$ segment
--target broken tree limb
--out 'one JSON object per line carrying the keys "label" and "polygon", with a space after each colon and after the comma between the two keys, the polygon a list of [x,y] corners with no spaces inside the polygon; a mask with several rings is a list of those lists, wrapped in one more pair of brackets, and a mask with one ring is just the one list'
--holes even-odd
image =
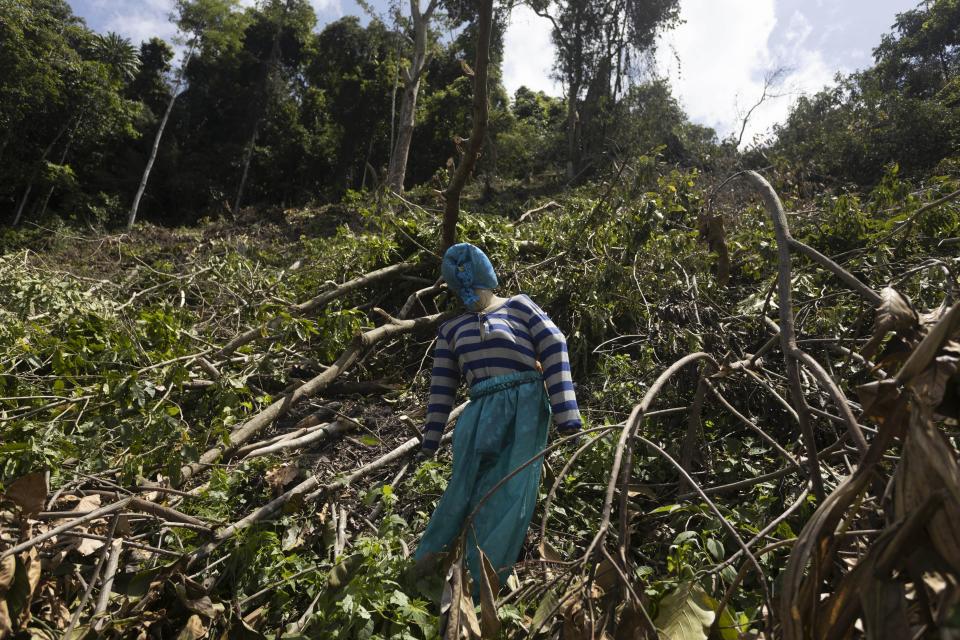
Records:
{"label": "broken tree limb", "polygon": [[281,440],[277,442],[252,451],[246,455],[245,460],[264,456],[289,449],[302,448],[323,440],[329,439],[356,429],[356,424],[345,421],[337,421],[318,428],[303,436]]}
{"label": "broken tree limb", "polygon": [[[296,498],[301,497],[307,504],[334,491],[347,487],[353,482],[389,465],[414,453],[420,445],[420,438],[411,438],[383,456],[359,468],[349,475],[342,476],[325,485],[321,485],[320,478],[314,475],[300,483],[285,493],[236,522],[218,532],[215,539],[195,551],[190,557],[188,566],[206,557],[232,536],[258,522],[267,520]],[[447,433],[441,442],[449,441],[453,433]]]}
{"label": "broken tree limb", "polygon": [[420,329],[434,326],[445,317],[443,313],[409,320],[401,320],[393,318],[387,323],[356,336],[352,344],[341,355],[338,360],[322,373],[274,402],[264,410],[247,420],[229,435],[225,444],[220,444],[210,449],[203,454],[198,462],[181,467],[178,485],[183,483],[219,459],[232,456],[238,448],[278,418],[284,415],[300,401],[318,394],[354,363],[363,351],[386,338]]}
{"label": "broken tree limb", "polygon": [[441,276],[432,286],[420,289],[411,294],[406,301],[398,314],[397,318],[406,319],[413,310],[414,305],[418,302],[422,303],[422,299],[434,296],[446,289],[446,284]]}
{"label": "broken tree limb", "polygon": [[[357,289],[405,272],[413,269],[416,265],[412,263],[400,263],[367,273],[345,282],[330,290],[302,303],[290,307],[288,311],[294,315],[305,315],[318,311],[331,301]],[[215,358],[227,357],[242,346],[264,337],[282,324],[282,318],[274,317],[264,326],[259,326],[248,330],[236,336],[214,354]]]}
{"label": "broken tree limb", "polygon": [[[113,538],[109,545],[110,549],[106,568],[103,574],[102,585],[95,608],[93,616],[95,617],[104,613],[107,607],[114,580],[119,564],[119,560],[123,545],[123,540],[119,538]],[[98,620],[98,627],[101,625]]]}
{"label": "broken tree limb", "polygon": [[561,205],[555,201],[551,200],[544,204],[526,211],[520,216],[517,222],[519,224],[524,222],[533,217],[533,215],[552,208],[561,207]]}
{"label": "broken tree limb", "polygon": [[848,400],[845,395],[831,378],[827,372],[816,359],[798,348],[794,354],[814,375],[822,386],[826,388],[832,397],[845,422],[852,440],[862,456],[866,453],[868,445],[852,411]]}
{"label": "broken tree limb", "polygon": [[[192,553],[188,562],[191,564],[207,556],[226,540],[256,522],[266,520],[283,508],[287,503],[300,496],[308,503],[325,496],[395,462],[411,455],[416,451],[422,440],[418,437],[412,437],[386,454],[348,474],[340,477],[325,485],[320,485],[320,480],[315,474],[272,501],[231,525],[219,531],[215,539]],[[448,429],[441,440],[441,444],[449,443],[454,433],[450,428],[469,403],[465,402],[457,406],[451,413],[447,422]]]}
{"label": "broken tree limb", "polygon": [[322,423],[300,428],[263,440],[259,440],[243,446],[237,449],[234,455],[237,457],[243,457],[252,452],[273,444],[304,436],[326,427],[330,423]]}
{"label": "broken tree limb", "polygon": [[817,456],[816,444],[808,407],[803,391],[799,368],[794,353],[797,348],[792,302],[791,279],[790,233],[784,209],[778,195],[768,181],[755,171],[748,171],[743,174],[751,184],[760,194],[773,223],[778,249],[778,300],[779,306],[781,347],[784,357],[790,391],[799,421],[801,432],[809,463],[809,474],[813,487],[814,494],[819,501],[824,499],[825,493]]}

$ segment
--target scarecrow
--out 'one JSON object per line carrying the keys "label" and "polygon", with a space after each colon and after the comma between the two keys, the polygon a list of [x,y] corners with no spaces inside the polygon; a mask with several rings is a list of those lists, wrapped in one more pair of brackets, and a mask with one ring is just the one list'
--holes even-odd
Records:
{"label": "scarecrow", "polygon": [[575,435],[582,425],[572,381],[565,338],[543,310],[524,294],[503,298],[493,294],[499,283],[490,261],[480,249],[466,242],[449,247],[442,261],[442,275],[450,289],[459,296],[469,311],[439,326],[436,342],[430,392],[421,456],[434,456],[462,378],[467,380],[470,402],[456,423],[453,440],[453,468],[450,481],[417,548],[415,559],[422,566],[441,552],[450,551],[466,524],[466,559],[477,590],[480,567],[478,548],[483,550],[503,584],[519,554],[536,505],[542,462],[529,464],[504,482],[505,478],[545,448],[551,415],[561,435]]}

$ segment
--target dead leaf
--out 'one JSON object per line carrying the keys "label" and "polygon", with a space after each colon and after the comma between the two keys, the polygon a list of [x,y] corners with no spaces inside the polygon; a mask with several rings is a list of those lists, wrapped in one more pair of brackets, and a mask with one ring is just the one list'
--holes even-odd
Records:
{"label": "dead leaf", "polygon": [[208,619],[213,619],[219,616],[226,609],[222,603],[214,603],[208,595],[197,595],[202,592],[202,587],[196,584],[189,584],[175,584],[175,589],[178,597],[181,602],[187,609]]}
{"label": "dead leaf", "polygon": [[563,560],[560,552],[553,547],[546,539],[540,541],[539,550],[542,559],[552,562],[562,562]]}
{"label": "dead leaf", "polygon": [[460,636],[462,605],[460,606],[463,594],[463,554],[458,553],[448,572],[441,601],[441,613],[446,613],[446,620],[441,622],[441,626],[444,630],[443,636],[444,640],[459,640]]}
{"label": "dead leaf", "polygon": [[83,496],[75,508],[75,510],[84,513],[96,510],[102,506],[102,500],[100,494],[90,494],[92,495]]}
{"label": "dead leaf", "polygon": [[610,593],[616,588],[620,579],[616,569],[608,557],[604,557],[597,569],[595,576],[595,583],[606,593]]}
{"label": "dead leaf", "polygon": [[299,474],[299,469],[296,464],[291,463],[283,465],[280,465],[267,471],[265,478],[275,496],[283,492],[283,488],[296,479]]}
{"label": "dead leaf", "polygon": [[886,287],[880,292],[881,302],[877,309],[875,318],[874,333],[870,341],[862,348],[862,353],[865,358],[871,358],[882,341],[890,331],[895,331],[903,337],[912,337],[919,329],[919,316],[907,298],[891,287]]}
{"label": "dead leaf", "polygon": [[12,583],[15,573],[16,563],[13,556],[8,556],[0,561],[0,596],[6,593]]}
{"label": "dead leaf", "polygon": [[487,556],[480,549],[481,573],[481,586],[480,590],[481,608],[481,622],[482,638],[495,638],[500,631],[501,625],[497,612],[496,599],[499,592],[499,578]]}
{"label": "dead leaf", "polygon": [[1,598],[0,599],[0,640],[8,637],[12,632],[12,622],[6,600]]}
{"label": "dead leaf", "polygon": [[11,484],[5,494],[6,498],[14,502],[21,510],[25,517],[29,517],[43,511],[49,491],[49,471],[45,470],[21,476]]}
{"label": "dead leaf", "polygon": [[188,619],[186,624],[177,637],[177,640],[199,640],[205,637],[207,630],[199,616],[195,614]]}
{"label": "dead leaf", "polygon": [[[80,535],[76,536],[74,536],[75,544],[73,548],[77,550],[82,556],[88,556],[100,550],[105,544],[106,542]],[[80,528],[80,532],[86,532],[86,529]]]}
{"label": "dead leaf", "polygon": [[561,608],[561,612],[563,619],[563,627],[562,636],[564,639],[577,640],[591,640],[595,637],[593,620],[591,620],[583,606],[583,600],[577,596],[566,600]]}
{"label": "dead leaf", "polygon": [[616,627],[614,640],[648,640],[657,638],[655,630],[652,636],[647,633],[649,624],[644,616],[633,602],[627,602],[623,610],[619,621]]}

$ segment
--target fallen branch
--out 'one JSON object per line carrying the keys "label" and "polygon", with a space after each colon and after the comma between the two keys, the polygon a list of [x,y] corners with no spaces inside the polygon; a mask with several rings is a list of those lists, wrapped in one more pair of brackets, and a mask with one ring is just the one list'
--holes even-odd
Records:
{"label": "fallen branch", "polygon": [[743,173],[749,182],[759,191],[773,223],[778,249],[778,298],[779,308],[781,349],[783,353],[792,398],[799,421],[801,433],[808,456],[809,466],[808,471],[815,495],[819,501],[826,497],[820,472],[815,439],[811,423],[809,410],[804,394],[799,370],[794,353],[797,349],[792,302],[791,280],[790,233],[782,203],[772,186],[759,174],[753,171]]}
{"label": "fallen branch", "polygon": [[[318,311],[331,301],[364,286],[371,284],[408,271],[417,265],[410,263],[400,263],[380,269],[368,273],[343,283],[331,290],[323,293],[305,302],[292,306],[287,310],[293,315],[305,315]],[[279,327],[283,318],[275,317],[264,326],[253,328],[236,336],[214,354],[215,358],[227,357],[242,346],[266,336],[272,331]]]}
{"label": "fallen branch", "polygon": [[264,456],[289,449],[306,447],[316,442],[349,432],[356,429],[356,424],[345,421],[339,421],[321,426],[310,433],[296,438],[283,439],[273,444],[251,451],[244,458],[249,459]]}
{"label": "fallen branch", "polygon": [[[325,485],[321,485],[319,477],[313,475],[277,498],[249,514],[240,520],[218,532],[214,540],[199,548],[190,555],[188,565],[206,557],[230,537],[256,523],[268,519],[294,499],[302,496],[305,503],[310,503],[335,491],[346,487],[354,482],[415,453],[423,440],[419,437],[412,437],[386,454],[346,475],[340,477]],[[448,420],[448,425],[454,423],[468,403],[463,403],[453,410]],[[452,439],[453,431],[449,429],[440,442],[447,443]]]}
{"label": "fallen branch", "polygon": [[[388,323],[356,336],[353,342],[329,368],[293,391],[277,400],[264,410],[249,419],[232,432],[227,438],[227,442],[211,448],[202,455],[197,463],[188,464],[181,468],[178,484],[183,483],[219,459],[231,457],[238,448],[278,418],[286,414],[296,404],[319,393],[352,365],[363,351],[386,338],[436,325],[444,317],[443,313],[409,320],[391,319]],[[389,316],[381,311],[382,315]]]}
{"label": "fallen branch", "polygon": [[526,211],[521,215],[517,221],[518,224],[525,222],[527,220],[532,218],[534,214],[553,208],[560,207],[562,205],[552,200],[540,206]]}

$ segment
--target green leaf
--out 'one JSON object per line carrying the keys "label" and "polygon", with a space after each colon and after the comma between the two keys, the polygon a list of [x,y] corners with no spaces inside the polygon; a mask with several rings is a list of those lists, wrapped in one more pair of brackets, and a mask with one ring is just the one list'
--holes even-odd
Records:
{"label": "green leaf", "polygon": [[542,628],[543,625],[550,616],[555,615],[559,607],[559,597],[556,589],[552,589],[546,593],[535,613],[531,625],[530,630]]}
{"label": "green leaf", "polygon": [[669,505],[664,505],[656,508],[648,512],[649,516],[650,515],[661,513],[672,513],[682,508],[682,505],[676,504]]}
{"label": "green leaf", "polygon": [[706,547],[711,556],[717,561],[719,562],[724,559],[725,551],[722,543],[713,538],[708,538],[706,541]]}
{"label": "green leaf", "polygon": [[715,618],[714,608],[701,588],[695,584],[684,583],[661,600],[658,614],[654,622],[663,640],[707,640],[709,629]]}

